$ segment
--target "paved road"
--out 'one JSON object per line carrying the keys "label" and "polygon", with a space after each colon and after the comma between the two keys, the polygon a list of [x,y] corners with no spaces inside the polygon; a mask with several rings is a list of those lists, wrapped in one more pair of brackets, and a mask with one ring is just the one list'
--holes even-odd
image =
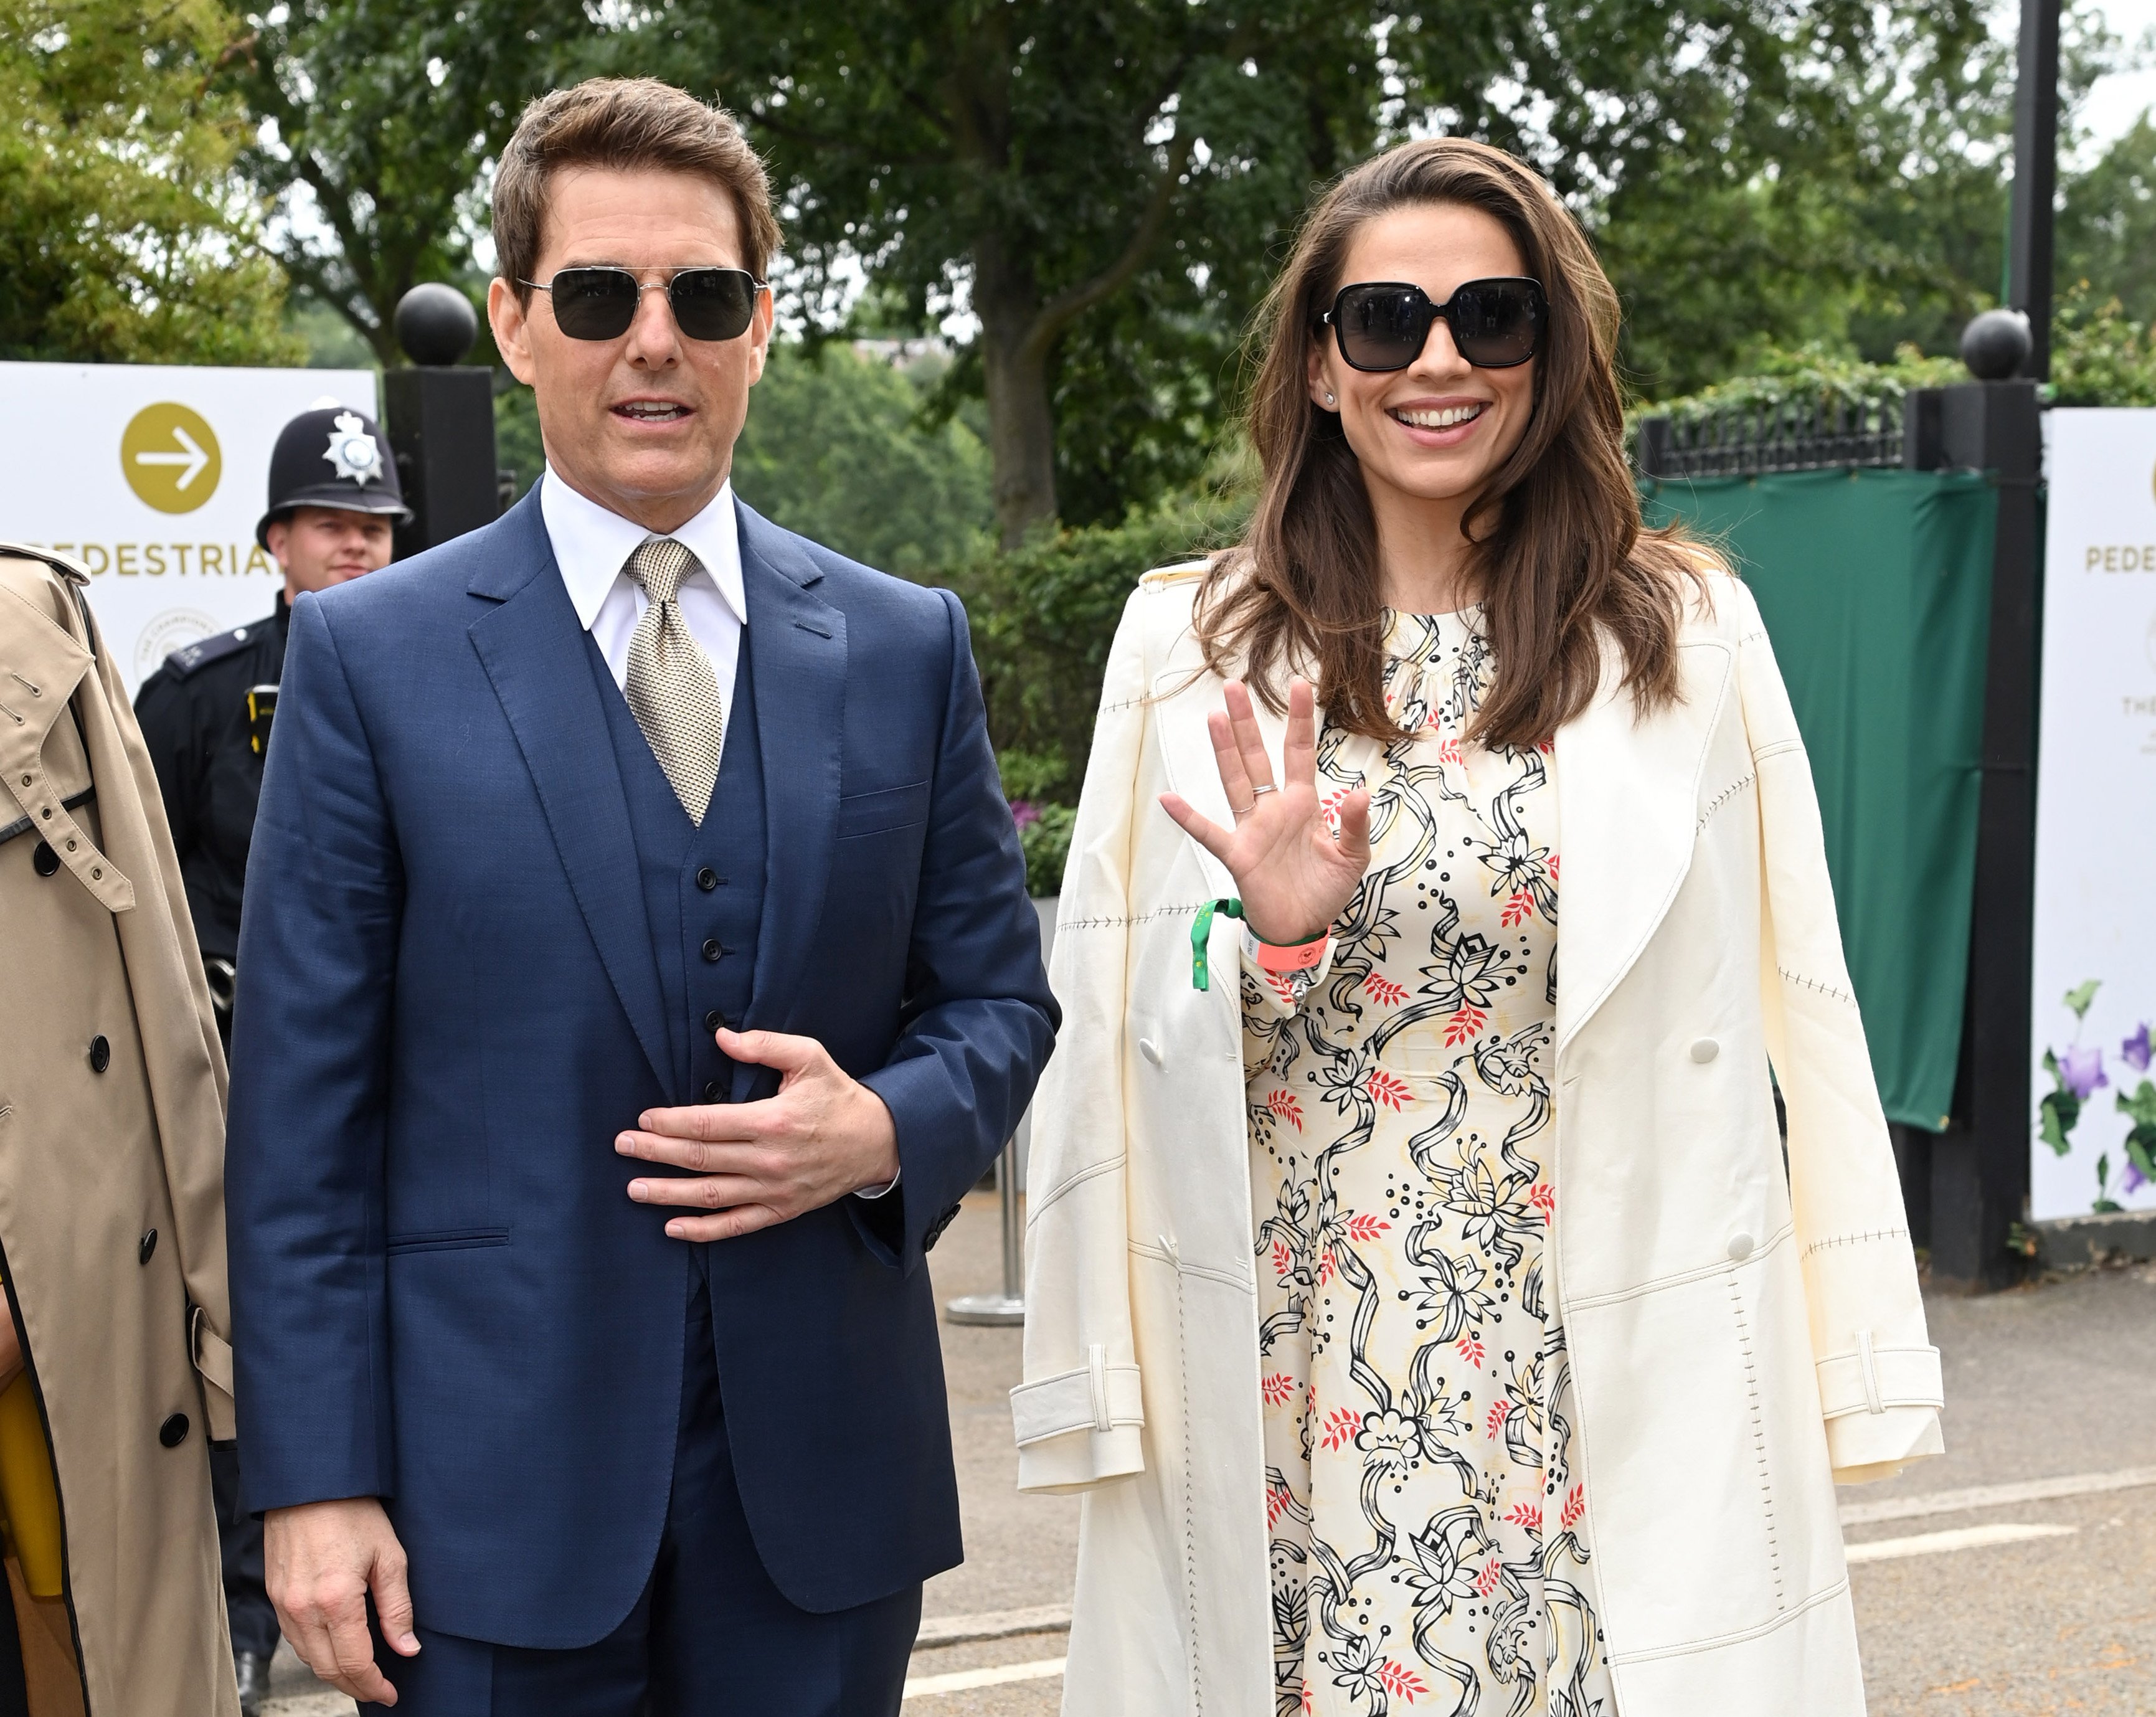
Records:
{"label": "paved road", "polygon": [[[1871,1710],[1875,1717],[2145,1717],[2156,1714],[2156,1483],[1941,1510],[1946,1494],[2079,1474],[2119,1474],[2156,1463],[2156,1269],[2093,1273],[1984,1300],[1932,1299],[1933,1335],[1946,1355],[1948,1454],[1891,1483],[1845,1492],[1845,1507],[1878,1514],[1881,1504],[1907,1503],[1904,1518],[1851,1523],[1848,1541],[1890,1553],[1852,1569]],[[923,1609],[930,1621],[960,1619],[962,1632],[999,1626],[967,1619],[1069,1602],[1076,1529],[1076,1502],[1017,1495],[1005,1391],[1019,1373],[1019,1333],[947,1326],[944,1341],[969,1561],[930,1584]],[[907,1717],[1056,1717],[1061,1680],[1039,1669],[1060,1659],[1065,1637],[1053,1628],[917,1651]],[[939,1300],[998,1285],[994,1199],[977,1194],[931,1259]],[[298,1664],[281,1664],[275,1717],[329,1717],[352,1707],[314,1687]],[[999,1668],[1024,1678],[951,1689]],[[2005,1528],[2053,1529],[1997,1542]]]}

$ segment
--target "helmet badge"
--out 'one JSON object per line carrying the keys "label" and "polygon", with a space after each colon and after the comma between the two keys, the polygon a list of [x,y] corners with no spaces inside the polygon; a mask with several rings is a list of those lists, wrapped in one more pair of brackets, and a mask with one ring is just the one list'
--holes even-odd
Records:
{"label": "helmet badge", "polygon": [[324,459],[334,466],[336,478],[349,479],[362,487],[371,481],[379,481],[382,475],[382,460],[378,442],[367,430],[363,419],[348,410],[336,418]]}

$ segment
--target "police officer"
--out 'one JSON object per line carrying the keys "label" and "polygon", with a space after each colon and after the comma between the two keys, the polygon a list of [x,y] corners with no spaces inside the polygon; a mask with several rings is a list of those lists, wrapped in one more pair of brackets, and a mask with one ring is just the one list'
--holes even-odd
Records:
{"label": "police officer", "polygon": [[[391,558],[393,525],[408,518],[388,444],[370,418],[334,405],[301,414],[280,432],[270,463],[267,507],[255,537],[282,569],[285,582],[272,615],[177,650],[142,685],[136,713],[155,766],[223,1033],[229,1044],[231,996],[241,920],[242,888],[287,637],[289,604],[301,591],[316,591],[383,567]],[[226,1591],[243,1713],[256,1717],[266,1696],[279,1627],[264,1586],[261,1523],[237,1511],[238,1461],[228,1447],[211,1452]]]}

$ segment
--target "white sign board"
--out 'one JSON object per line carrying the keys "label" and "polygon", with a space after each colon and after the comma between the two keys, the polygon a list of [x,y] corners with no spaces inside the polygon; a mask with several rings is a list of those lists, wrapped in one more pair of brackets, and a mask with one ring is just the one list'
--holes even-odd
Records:
{"label": "white sign board", "polygon": [[2032,1052],[2035,1060],[2031,1210],[2037,1219],[2156,1205],[2156,1067],[2151,1067],[2150,1030],[2156,1019],[2156,409],[2060,409],[2051,412],[2038,774]]}
{"label": "white sign board", "polygon": [[319,404],[341,404],[377,416],[376,375],[368,371],[0,362],[0,539],[28,542],[64,556],[91,573],[90,604],[131,694],[174,648],[270,614],[283,578],[254,539],[254,526],[265,508],[268,466],[277,434],[291,418]]}

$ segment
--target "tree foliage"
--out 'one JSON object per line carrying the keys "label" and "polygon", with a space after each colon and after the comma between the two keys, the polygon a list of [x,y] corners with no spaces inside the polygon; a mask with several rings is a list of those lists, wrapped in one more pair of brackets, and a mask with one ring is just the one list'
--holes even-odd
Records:
{"label": "tree foliage", "polygon": [[581,9],[517,0],[285,0],[249,15],[249,32],[228,59],[228,81],[266,129],[241,158],[245,172],[282,214],[276,248],[287,274],[308,296],[338,311],[386,365],[402,362],[389,323],[397,301],[419,282],[454,279],[471,268],[473,239],[485,225],[486,172],[526,101],[573,64],[573,50],[593,33]]}
{"label": "tree foliage", "polygon": [[250,363],[290,358],[295,345],[279,328],[284,284],[275,265],[258,252],[257,210],[228,172],[245,136],[244,112],[206,88],[216,57],[229,39],[230,21],[215,0],[170,0],[148,8],[129,0],[0,0],[0,357],[17,359]]}

